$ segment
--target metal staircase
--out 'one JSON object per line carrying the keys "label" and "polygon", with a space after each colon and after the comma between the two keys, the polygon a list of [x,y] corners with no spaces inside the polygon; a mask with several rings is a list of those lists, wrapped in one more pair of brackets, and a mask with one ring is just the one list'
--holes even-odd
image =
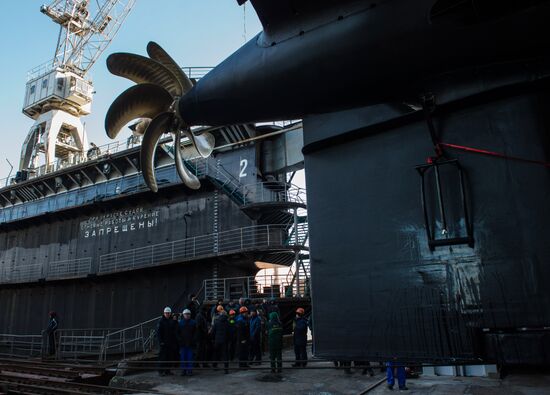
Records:
{"label": "metal staircase", "polygon": [[206,159],[207,172],[206,178],[228,196],[232,200],[239,205],[243,205],[245,201],[242,192],[243,185],[231,174],[224,169],[218,162],[214,162],[212,158],[210,157]]}
{"label": "metal staircase", "polygon": [[294,266],[291,267],[286,280],[289,285],[288,289],[292,292],[292,296],[310,296],[310,260],[308,254],[300,254],[298,262],[298,269]]}
{"label": "metal staircase", "polygon": [[306,245],[309,235],[307,223],[307,215],[301,215],[303,216],[298,216],[298,220],[296,224],[291,223],[291,227],[290,232],[285,244],[290,245],[290,244],[302,246]]}
{"label": "metal staircase", "polygon": [[277,182],[260,182],[253,184],[243,184],[233,175],[229,172],[213,158],[209,157],[201,160],[205,163],[200,165],[196,160],[186,161],[186,166],[199,177],[204,177],[224,193],[239,206],[243,206],[257,203],[280,202],[287,202],[300,199],[299,192],[294,188],[285,188],[285,186]]}
{"label": "metal staircase", "polygon": [[[246,203],[242,194],[243,186],[234,176],[227,171],[212,157],[207,158],[198,158],[184,161],[185,166],[194,174],[199,178],[207,179],[209,181],[221,190],[240,206]],[[162,144],[162,148],[171,158],[175,158],[174,151],[174,145],[166,143],[167,144]]]}
{"label": "metal staircase", "polygon": [[[209,157],[186,160],[184,165],[199,178],[207,180],[242,208],[244,212],[260,224],[279,224],[285,235],[282,241],[283,250],[275,251],[269,251],[262,257],[263,261],[278,264],[289,265],[294,263],[288,275],[284,275],[273,284],[274,278],[264,279],[261,285],[256,277],[231,278],[227,279],[219,278],[217,273],[213,273],[213,277],[204,281],[203,287],[205,299],[213,301],[219,298],[230,299],[236,295],[246,295],[250,297],[262,297],[268,295],[275,297],[283,296],[288,297],[305,296],[309,295],[309,255],[304,255],[299,252],[306,250],[309,237],[305,197],[305,193],[303,189],[293,187],[289,188],[287,184],[279,182],[265,182],[249,185],[244,185],[213,158]],[[165,143],[163,147],[168,154],[173,156],[174,146]],[[300,259],[296,259],[298,253]]]}
{"label": "metal staircase", "polygon": [[[244,185],[233,175],[229,172],[212,157],[207,158],[195,158],[184,161],[186,167],[200,179],[205,179],[210,182],[225,194],[233,201],[240,206],[244,206],[258,203],[279,202],[292,202],[305,204],[305,190],[294,187],[289,188],[282,183],[278,182],[261,182],[254,184]],[[174,157],[174,145],[166,143],[161,145],[164,150],[170,157]]]}

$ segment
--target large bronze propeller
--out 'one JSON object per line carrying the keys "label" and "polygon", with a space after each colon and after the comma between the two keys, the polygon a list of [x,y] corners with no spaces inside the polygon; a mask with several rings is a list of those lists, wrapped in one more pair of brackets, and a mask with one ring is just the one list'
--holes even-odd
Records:
{"label": "large bronze propeller", "polygon": [[107,67],[111,73],[128,79],[136,83],[117,97],[108,110],[105,120],[105,128],[108,136],[114,140],[125,124],[140,117],[142,120],[136,129],[136,133],[144,130],[140,156],[141,168],[145,182],[154,193],[158,191],[155,175],[154,156],[159,140],[164,133],[171,133],[174,138],[174,146],[176,166],[179,175],[185,185],[192,189],[200,189],[200,181],[185,165],[180,141],[182,133],[187,136],[198,153],[203,157],[208,157],[212,152],[215,143],[213,135],[207,132],[197,135],[192,132],[178,113],[178,102],[193,86],[192,82],[172,58],[157,44],[150,41],[147,47],[148,57],[126,53],[115,53],[110,55],[107,60]]}

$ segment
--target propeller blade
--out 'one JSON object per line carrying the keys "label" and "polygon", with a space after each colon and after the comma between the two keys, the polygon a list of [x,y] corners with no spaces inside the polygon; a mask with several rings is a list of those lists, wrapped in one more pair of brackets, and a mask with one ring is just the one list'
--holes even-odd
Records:
{"label": "propeller blade", "polygon": [[105,129],[108,136],[112,139],[116,138],[120,130],[129,122],[137,118],[153,118],[162,112],[167,111],[173,101],[172,97],[168,91],[159,86],[151,84],[139,84],[128,89],[118,96],[111,105],[106,115],[105,122]]}
{"label": "propeller blade", "polygon": [[205,132],[199,135],[195,135],[189,130],[184,131],[186,136],[190,139],[193,145],[201,156],[205,158],[210,156],[214,148],[215,144],[215,139],[213,135],[209,132]]}
{"label": "propeller blade", "polygon": [[173,96],[182,96],[183,92],[183,88],[175,74],[162,64],[152,59],[139,55],[127,53],[113,53],[107,59],[107,68],[112,74],[126,78],[138,84],[148,83],[161,86],[169,92]]}
{"label": "propeller blade", "polygon": [[142,136],[145,132],[151,121],[151,119],[149,118],[140,118],[137,122],[129,126],[129,127],[132,131],[134,135]]}
{"label": "propeller blade", "polygon": [[158,192],[158,187],[156,182],[154,161],[156,149],[159,139],[164,133],[169,132],[169,129],[174,116],[173,113],[165,112],[160,114],[151,121],[145,133],[141,144],[140,159],[142,175],[147,186],[154,192]]}
{"label": "propeller blade", "polygon": [[147,52],[151,59],[153,59],[162,64],[174,74],[180,83],[183,88],[183,94],[187,93],[194,86],[190,80],[180,67],[168,54],[162,47],[156,43],[151,41],[147,46]]}
{"label": "propeller blade", "polygon": [[174,141],[175,157],[175,162],[178,174],[185,185],[191,189],[196,190],[200,188],[201,184],[198,178],[189,170],[185,164],[183,159],[182,150],[180,142],[181,138],[181,131],[178,129],[175,135]]}

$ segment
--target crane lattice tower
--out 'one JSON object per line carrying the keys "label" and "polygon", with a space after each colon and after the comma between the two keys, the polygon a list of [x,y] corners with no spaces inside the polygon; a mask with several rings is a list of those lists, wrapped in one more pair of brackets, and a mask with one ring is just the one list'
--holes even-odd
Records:
{"label": "crane lattice tower", "polygon": [[81,117],[90,114],[93,97],[93,84],[87,77],[88,72],[113,39],[128,14],[135,4],[135,0],[55,0],[51,4],[42,6],[40,10],[60,26],[57,43],[53,59],[33,69],[28,73],[24,100],[23,113],[35,121],[28,134],[22,148],[18,174],[19,180],[78,163],[85,159],[88,148],[88,143]]}

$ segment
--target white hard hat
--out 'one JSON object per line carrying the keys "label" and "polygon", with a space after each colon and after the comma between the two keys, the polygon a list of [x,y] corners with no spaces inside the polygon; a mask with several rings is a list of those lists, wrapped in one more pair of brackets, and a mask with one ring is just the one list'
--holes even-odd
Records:
{"label": "white hard hat", "polygon": [[172,311],[170,307],[165,307],[164,312],[165,313],[172,313]]}
{"label": "white hard hat", "polygon": [[191,314],[191,311],[189,309],[185,309],[182,314],[185,314],[183,315],[187,314]]}

